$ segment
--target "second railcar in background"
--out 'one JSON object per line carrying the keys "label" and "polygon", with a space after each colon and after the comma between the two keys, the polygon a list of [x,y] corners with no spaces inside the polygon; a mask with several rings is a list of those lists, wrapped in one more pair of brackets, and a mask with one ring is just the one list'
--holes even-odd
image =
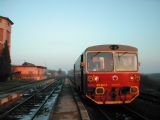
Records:
{"label": "second railcar in background", "polygon": [[137,48],[131,46],[123,45],[98,45],[96,46],[88,47],[79,57],[75,63],[74,66],[74,81],[73,79],[74,84],[80,93],[82,93],[84,96],[98,104],[120,104],[129,103],[135,99],[139,94],[140,78],[139,67],[138,56],[138,52]]}

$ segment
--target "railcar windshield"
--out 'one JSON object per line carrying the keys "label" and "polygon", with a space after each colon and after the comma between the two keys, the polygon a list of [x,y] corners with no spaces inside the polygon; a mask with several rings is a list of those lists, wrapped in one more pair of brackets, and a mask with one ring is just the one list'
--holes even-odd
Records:
{"label": "railcar windshield", "polygon": [[125,52],[123,53],[116,53],[115,56],[115,65],[116,71],[137,71],[138,70],[137,55],[135,54],[133,54]]}
{"label": "railcar windshield", "polygon": [[107,72],[113,71],[114,67],[113,66],[113,54],[108,52],[89,52],[87,55],[87,64],[88,62],[87,67],[88,71],[109,71]]}

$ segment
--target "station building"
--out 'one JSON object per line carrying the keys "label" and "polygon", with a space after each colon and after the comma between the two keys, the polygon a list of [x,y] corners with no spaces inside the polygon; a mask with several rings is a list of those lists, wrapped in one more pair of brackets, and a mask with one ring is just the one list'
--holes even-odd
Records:
{"label": "station building", "polygon": [[[12,65],[12,78],[13,80],[22,79],[28,79],[39,80],[46,79],[45,70],[46,72],[46,67],[41,66],[37,66],[33,64],[25,62],[24,64],[20,65]],[[9,49],[9,53],[10,52],[11,44],[11,27],[14,23],[8,18],[3,16],[0,16],[0,57],[2,53],[2,49],[3,50],[6,40],[7,41]]]}
{"label": "station building", "polygon": [[6,41],[8,42],[9,50],[10,52],[11,42],[11,27],[14,23],[8,18],[6,17],[0,16],[0,56],[2,54],[2,50]]}
{"label": "station building", "polygon": [[21,65],[12,65],[12,74],[13,72],[12,79],[15,80],[26,79],[30,80],[28,79],[33,80],[41,80],[46,79],[46,67],[41,66],[37,66],[33,64],[26,62]]}

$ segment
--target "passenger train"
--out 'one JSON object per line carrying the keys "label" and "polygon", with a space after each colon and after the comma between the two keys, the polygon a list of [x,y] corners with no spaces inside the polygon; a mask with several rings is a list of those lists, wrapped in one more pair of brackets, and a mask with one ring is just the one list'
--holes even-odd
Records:
{"label": "passenger train", "polygon": [[86,48],[84,52],[81,54],[77,60],[74,65],[74,78],[73,82],[77,90],[84,96],[97,104],[123,104],[132,102],[139,94],[140,80],[139,66],[138,55],[138,51],[136,47],[125,45],[96,45],[98,46],[93,46]]}

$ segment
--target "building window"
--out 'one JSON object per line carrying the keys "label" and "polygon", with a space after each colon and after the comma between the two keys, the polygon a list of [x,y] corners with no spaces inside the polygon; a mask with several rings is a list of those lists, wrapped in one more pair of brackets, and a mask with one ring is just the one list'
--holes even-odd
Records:
{"label": "building window", "polygon": [[0,41],[3,41],[3,29],[0,28]]}
{"label": "building window", "polygon": [[33,77],[33,75],[32,71],[29,71],[28,73],[28,77],[31,78]]}
{"label": "building window", "polygon": [[8,44],[10,44],[10,33],[11,32],[7,31],[7,36]]}

